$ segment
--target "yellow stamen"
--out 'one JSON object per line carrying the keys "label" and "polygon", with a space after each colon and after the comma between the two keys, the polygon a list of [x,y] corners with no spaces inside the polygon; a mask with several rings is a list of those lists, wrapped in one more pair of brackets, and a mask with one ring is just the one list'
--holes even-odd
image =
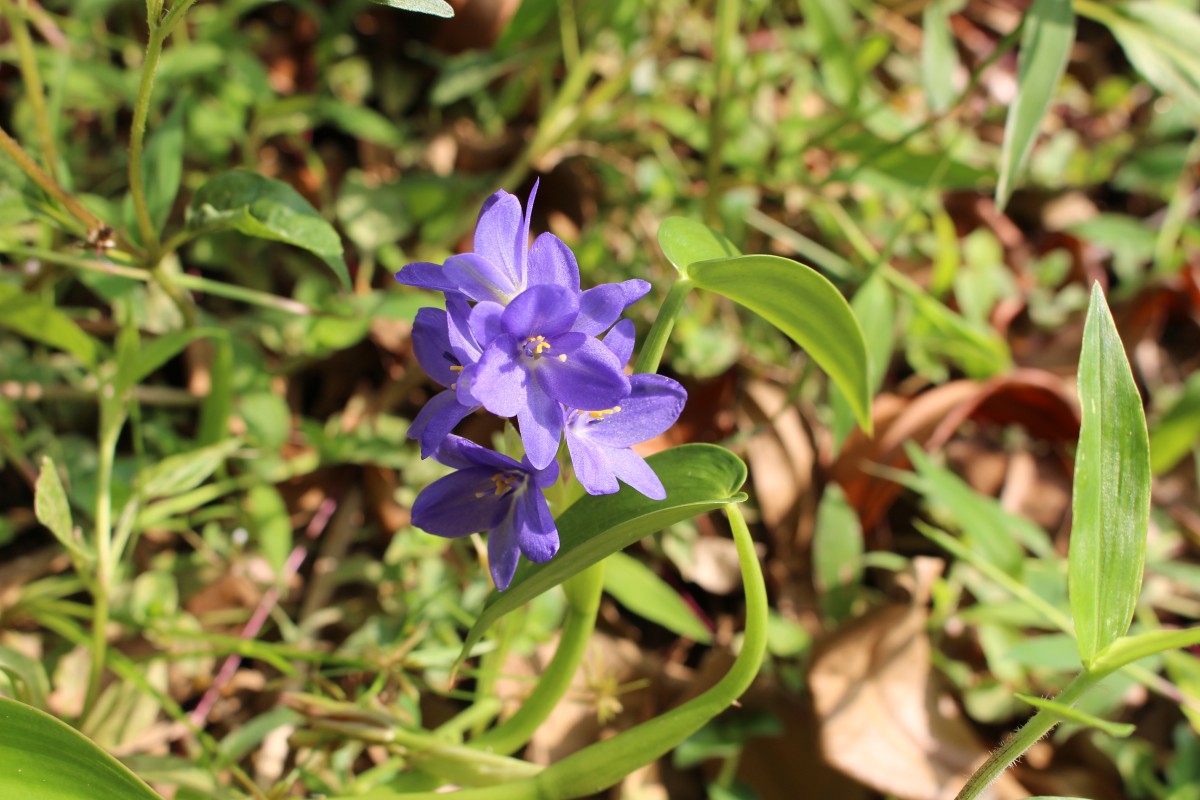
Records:
{"label": "yellow stamen", "polygon": [[617,405],[609,409],[591,411],[587,412],[592,419],[600,419],[612,415],[621,411],[621,406]]}
{"label": "yellow stamen", "polygon": [[567,355],[565,354],[560,354],[559,353],[558,358],[560,361],[565,363],[567,360]]}
{"label": "yellow stamen", "polygon": [[538,336],[534,337],[528,337],[527,342],[534,345],[533,355],[537,356],[542,354],[543,351],[551,349],[551,344],[545,340],[544,336]]}
{"label": "yellow stamen", "polygon": [[452,365],[450,368],[451,371],[455,373],[460,373],[464,371],[464,367],[460,365]]}

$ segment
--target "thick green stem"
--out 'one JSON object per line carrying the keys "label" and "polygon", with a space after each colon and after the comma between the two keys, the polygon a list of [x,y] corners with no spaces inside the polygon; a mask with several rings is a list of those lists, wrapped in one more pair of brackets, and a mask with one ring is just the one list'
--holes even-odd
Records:
{"label": "thick green stem", "polygon": [[513,716],[500,725],[469,742],[467,746],[505,755],[514,753],[528,742],[536,730],[549,716],[567,691],[585,654],[590,637],[594,629],[603,589],[604,563],[602,560],[563,583],[568,603],[565,622],[555,654],[541,675],[533,691]]}
{"label": "thick green stem", "polygon": [[680,276],[672,286],[643,344],[634,368],[634,373],[652,373],[657,372],[676,319],[682,310],[684,302],[693,285],[687,277]]}
{"label": "thick green stem", "polygon": [[[1023,726],[1003,743],[971,777],[957,796],[955,800],[973,800],[978,797],[1014,762],[1040,739],[1047,734],[1061,721],[1060,717],[1048,710],[1041,710]],[[1054,698],[1056,702],[1071,707],[1084,693],[1110,673],[1083,671]]]}
{"label": "thick green stem", "polygon": [[26,88],[26,96],[30,104],[41,145],[46,171],[53,179],[57,173],[58,158],[53,131],[46,103],[44,86],[38,67],[32,39],[26,24],[28,0],[21,0],[19,10],[14,7],[13,0],[4,0],[4,10],[14,42],[17,46],[22,78]]}
{"label": "thick green stem", "polygon": [[704,217],[707,224],[714,227],[718,220],[720,197],[719,185],[723,161],[722,157],[725,137],[724,113],[726,104],[732,95],[733,75],[731,50],[738,31],[738,18],[739,0],[717,0],[715,23],[715,50],[714,54],[715,70],[714,90],[710,105],[710,138],[706,164],[707,194],[705,200]]}

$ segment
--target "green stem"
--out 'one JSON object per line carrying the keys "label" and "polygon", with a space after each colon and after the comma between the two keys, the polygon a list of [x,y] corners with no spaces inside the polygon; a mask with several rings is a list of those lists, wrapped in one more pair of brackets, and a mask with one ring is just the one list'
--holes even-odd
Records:
{"label": "green stem", "polygon": [[32,39],[26,26],[27,0],[21,0],[19,10],[15,7],[12,0],[5,0],[4,5],[5,16],[8,21],[13,40],[17,46],[22,77],[27,89],[26,96],[30,104],[42,149],[42,154],[47,172],[52,178],[56,176],[58,161],[58,157],[51,123],[46,104],[44,84],[41,78]]}
{"label": "green stem", "polygon": [[558,0],[560,24],[564,65],[568,71],[572,71],[580,59],[579,37],[574,0]]}
{"label": "green stem", "polygon": [[652,373],[657,372],[676,319],[682,310],[684,302],[693,285],[686,276],[680,276],[671,287],[642,346],[634,368],[634,373]]}
{"label": "green stem", "polygon": [[164,38],[162,26],[156,25],[151,28],[134,107],[132,123],[130,131],[129,186],[136,221],[142,241],[150,253],[151,260],[157,262],[159,258],[159,238],[150,216],[145,191],[142,159],[146,124],[157,66],[161,55]]}
{"label": "green stem", "polygon": [[[956,800],[973,800],[981,795],[1000,774],[1061,721],[1059,716],[1048,710],[1041,710],[1005,741],[971,777],[956,797]],[[1084,671],[1075,677],[1054,699],[1056,703],[1072,706],[1084,693],[1110,673]]]}
{"label": "green stem", "polygon": [[725,106],[732,92],[733,73],[731,59],[732,46],[738,31],[739,0],[717,0],[715,21],[716,35],[714,58],[715,66],[714,91],[710,106],[710,138],[706,164],[707,192],[704,209],[704,220],[711,226],[715,226],[718,220],[720,196],[718,188],[723,161],[722,156],[725,137],[724,114]]}
{"label": "green stem", "polygon": [[536,730],[550,715],[567,691],[581,663],[595,625],[603,588],[604,562],[600,561],[566,581],[563,586],[568,602],[566,617],[560,639],[553,658],[542,673],[533,691],[513,716],[500,725],[469,742],[469,747],[506,755],[516,752],[530,740]]}

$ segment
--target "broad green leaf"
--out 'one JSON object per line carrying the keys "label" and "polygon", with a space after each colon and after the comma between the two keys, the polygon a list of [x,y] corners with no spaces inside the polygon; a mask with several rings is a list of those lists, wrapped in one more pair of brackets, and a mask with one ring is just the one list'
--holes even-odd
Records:
{"label": "broad green leaf", "polygon": [[861,523],[857,513],[846,500],[844,493],[836,483],[829,483],[818,508],[812,546],[813,578],[823,612],[832,619],[839,622],[848,618],[862,576],[864,545]]}
{"label": "broad green leaf", "polygon": [[20,335],[71,354],[87,367],[94,368],[104,349],[99,342],[83,331],[71,318],[36,295],[24,292],[15,286],[0,282],[0,328],[6,328]]}
{"label": "broad green leaf", "polygon": [[1182,395],[1153,427],[1150,433],[1151,470],[1157,475],[1167,472],[1194,448],[1200,436],[1200,373],[1191,375],[1187,382]]}
{"label": "broad green leaf", "polygon": [[39,521],[50,530],[58,541],[77,558],[87,562],[92,558],[76,535],[67,496],[62,484],[55,464],[49,456],[43,456],[41,468],[35,487],[35,513]]}
{"label": "broad green leaf", "polygon": [[696,262],[687,267],[687,275],[696,286],[725,296],[759,314],[799,344],[844,393],[863,429],[869,433],[872,427],[869,357],[864,336],[848,303],[828,279],[803,264],[782,257],[767,255],[750,255]]}
{"label": "broad green leaf", "polygon": [[174,495],[193,489],[208,479],[240,444],[239,440],[227,440],[222,443],[167,457],[143,469],[135,480],[140,496],[147,500]]}
{"label": "broad green leaf", "polygon": [[291,244],[309,251],[321,258],[335,273],[345,288],[349,288],[350,278],[343,256],[343,245],[335,229],[301,196],[289,184],[247,171],[232,171],[213,177],[197,191],[188,208],[188,226],[194,229],[211,230],[230,228],[249,236]]}
{"label": "broad green leaf", "polygon": [[1002,208],[1006,205],[1017,179],[1027,163],[1042,121],[1065,70],[1075,36],[1075,19],[1070,0],[1035,0],[1025,18],[1018,64],[1018,84],[1017,95],[1009,110],[1005,128],[996,196],[997,205]]}
{"label": "broad green leaf", "polygon": [[703,644],[712,643],[712,632],[672,587],[642,562],[623,552],[614,552],[605,562],[604,589],[620,603],[632,612],[677,634]]}
{"label": "broad green leaf", "polygon": [[[886,370],[891,360],[895,336],[896,300],[882,273],[877,273],[859,287],[851,301],[851,307],[862,330],[870,358],[870,384],[872,396],[880,388]],[[833,433],[835,443],[840,446],[856,425],[854,412],[842,391],[835,384],[830,391],[830,405],[834,414]]]}
{"label": "broad green leaf", "polygon": [[725,237],[700,223],[684,217],[669,217],[660,224],[657,235],[660,247],[670,263],[685,277],[689,274],[688,267],[695,262],[740,255],[740,251]]}
{"label": "broad green leaf", "polygon": [[956,93],[953,81],[955,72],[959,66],[959,61],[953,35],[949,25],[949,17],[955,6],[962,5],[956,0],[934,0],[925,7],[923,14],[923,30],[921,54],[921,78],[931,109],[938,113],[946,111],[955,98]]}
{"label": "broad green leaf", "polygon": [[432,15],[444,18],[454,18],[454,8],[443,0],[372,0],[372,2],[394,8]]}
{"label": "broad green leaf", "polygon": [[1096,728],[1116,738],[1125,738],[1132,734],[1136,728],[1134,724],[1120,723],[1104,720],[1080,710],[1049,699],[1015,692],[1016,697],[1022,701],[1042,711],[1046,711],[1062,722],[1076,723]]}
{"label": "broad green leaf", "polygon": [[746,498],[739,490],[746,479],[746,467],[737,456],[718,446],[706,444],[687,444],[650,456],[647,460],[662,481],[667,492],[666,500],[654,501],[627,487],[612,495],[584,496],[567,509],[556,521],[560,540],[560,552],[550,561],[540,564],[523,561],[507,591],[492,593],[466,639],[460,660],[464,658],[494,622],[537,596],[612,554],[668,526]]}
{"label": "broad green leaf", "polygon": [[1094,283],[1085,324],[1078,379],[1081,414],[1081,427],[1075,465],[1073,499],[1073,522],[1069,550],[1069,587],[1070,603],[1083,663],[1091,667],[1099,653],[1127,632],[1141,588],[1149,517],[1151,483],[1148,435],[1140,397],[1121,341],[1099,285]]}
{"label": "broad green leaf", "polygon": [[96,800],[100,798],[120,798],[124,800],[159,800],[158,795],[121,763],[84,736],[58,719],[14,700],[0,697],[0,796],[33,800]]}

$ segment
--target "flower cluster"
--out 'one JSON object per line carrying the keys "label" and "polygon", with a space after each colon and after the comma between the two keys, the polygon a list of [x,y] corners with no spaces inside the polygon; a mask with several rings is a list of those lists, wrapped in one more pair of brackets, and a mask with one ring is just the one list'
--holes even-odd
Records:
{"label": "flower cluster", "polygon": [[[536,184],[524,213],[516,196],[500,190],[485,202],[477,223],[473,252],[452,256],[444,264],[412,263],[395,275],[402,284],[444,292],[446,310],[422,308],[413,324],[415,356],[430,377],[446,388],[425,404],[408,433],[420,443],[421,453],[457,470],[421,491],[411,511],[414,525],[439,536],[457,537],[488,530],[489,564],[495,584],[501,591],[509,585],[521,554],[538,563],[550,559],[558,550],[558,534],[542,491],[559,478],[557,455],[564,436],[575,476],[590,494],[616,493],[620,480],[652,499],[664,499],[666,490],[649,465],[629,447],[664,432],[678,418],[687,397],[684,389],[674,380],[654,374],[627,375],[625,369],[634,348],[633,323],[619,319],[627,307],[648,293],[649,283],[635,279],[582,290],[575,254],[556,236],[544,232],[529,245],[530,215],[537,189]],[[515,418],[525,452],[520,462],[472,443],[451,433],[460,421],[480,407],[503,418]]]}

